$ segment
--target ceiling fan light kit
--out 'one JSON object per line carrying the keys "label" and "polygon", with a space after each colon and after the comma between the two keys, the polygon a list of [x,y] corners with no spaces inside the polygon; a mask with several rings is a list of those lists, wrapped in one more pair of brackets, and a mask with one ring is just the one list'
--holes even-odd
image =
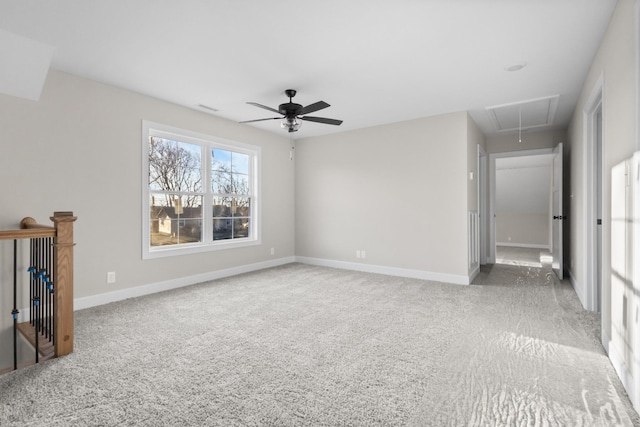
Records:
{"label": "ceiling fan light kit", "polygon": [[248,104],[277,113],[282,114],[282,117],[276,117],[243,121],[239,123],[247,123],[271,120],[281,120],[281,127],[288,130],[289,133],[297,131],[301,126],[301,120],[333,125],[340,125],[343,121],[334,119],[319,117],[307,116],[305,115],[331,106],[322,100],[304,107],[298,103],[293,103],[292,98],[296,96],[297,91],[293,89],[287,89],[284,93],[289,98],[289,102],[280,104],[277,110],[273,108],[254,102],[246,102]]}
{"label": "ceiling fan light kit", "polygon": [[282,122],[281,121],[280,127],[284,129],[288,129],[288,132],[294,132],[298,130],[301,127],[302,123],[300,122],[295,118],[291,118],[285,117]]}

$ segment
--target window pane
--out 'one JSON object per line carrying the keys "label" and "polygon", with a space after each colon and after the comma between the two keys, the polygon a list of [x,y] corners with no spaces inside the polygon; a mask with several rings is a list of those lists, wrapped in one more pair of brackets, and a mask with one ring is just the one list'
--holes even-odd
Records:
{"label": "window pane", "polygon": [[150,245],[154,246],[173,245],[177,244],[198,242],[202,241],[202,196],[182,196],[171,194],[151,193],[150,198]]}
{"label": "window pane", "polygon": [[217,171],[213,171],[211,180],[212,182],[212,192],[215,194],[231,194],[233,193],[232,189],[231,174],[226,172]]}
{"label": "window pane", "polygon": [[233,231],[232,228],[232,218],[213,218],[213,240],[231,239]]}
{"label": "window pane", "polygon": [[202,229],[201,225],[202,223],[200,218],[196,219],[186,219],[178,220],[178,243],[190,243],[199,242],[202,240],[201,233]]}
{"label": "window pane", "polygon": [[232,154],[230,151],[213,148],[211,150],[212,157],[211,160],[211,166],[213,171],[232,172],[231,164],[232,166]]}
{"label": "window pane", "polygon": [[247,174],[249,173],[249,155],[235,152],[232,152],[232,172],[236,173]]}
{"label": "window pane", "polygon": [[234,238],[245,238],[249,236],[249,218],[235,218],[233,222],[234,226],[233,235],[234,233]]}
{"label": "window pane", "polygon": [[231,217],[232,213],[231,212],[232,201],[231,198],[225,197],[215,197],[213,200],[213,217]]}
{"label": "window pane", "polygon": [[234,198],[232,201],[232,213],[234,217],[248,217],[250,214],[250,198]]}
{"label": "window pane", "polygon": [[233,194],[238,194],[240,195],[245,194],[249,194],[249,185],[248,176],[243,174],[232,174],[232,186]]}
{"label": "window pane", "polygon": [[202,172],[201,149],[199,145],[179,142],[157,137],[150,137],[149,164],[149,189],[156,190],[190,192],[202,192]]}

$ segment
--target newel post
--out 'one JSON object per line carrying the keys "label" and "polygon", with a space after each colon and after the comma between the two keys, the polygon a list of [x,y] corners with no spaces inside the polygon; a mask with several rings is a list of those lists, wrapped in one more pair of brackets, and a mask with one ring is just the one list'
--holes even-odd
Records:
{"label": "newel post", "polygon": [[73,224],[77,218],[72,212],[55,212],[50,218],[57,230],[54,245],[54,253],[55,277],[54,282],[55,312],[54,316],[55,334],[55,357],[66,355],[73,352],[74,338],[74,311],[73,307],[74,301],[74,288],[73,275],[74,271],[73,254]]}

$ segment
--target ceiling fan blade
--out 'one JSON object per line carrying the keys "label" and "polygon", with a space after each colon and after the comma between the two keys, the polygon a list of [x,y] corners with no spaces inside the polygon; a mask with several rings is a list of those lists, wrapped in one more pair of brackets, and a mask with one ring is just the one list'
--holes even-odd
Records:
{"label": "ceiling fan blade", "polygon": [[319,101],[315,103],[314,103],[302,108],[302,110],[297,114],[302,115],[314,112],[326,108],[330,106],[331,105],[323,101]]}
{"label": "ceiling fan blade", "polygon": [[260,108],[262,108],[279,114],[281,113],[277,110],[272,108],[258,103],[252,102],[248,102],[246,103]]}
{"label": "ceiling fan blade", "polygon": [[284,117],[275,117],[271,118],[259,119],[251,120],[238,122],[241,123],[247,123],[263,121],[272,120],[282,119]]}
{"label": "ceiling fan blade", "polygon": [[343,121],[341,120],[326,118],[320,117],[307,116],[303,117],[298,117],[302,120],[321,123],[326,124],[335,125],[339,125],[343,123]]}

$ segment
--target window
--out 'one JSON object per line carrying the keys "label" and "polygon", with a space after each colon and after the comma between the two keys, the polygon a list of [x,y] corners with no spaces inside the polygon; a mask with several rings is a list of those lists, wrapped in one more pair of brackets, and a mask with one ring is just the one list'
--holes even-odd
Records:
{"label": "window", "polygon": [[148,258],[259,244],[258,187],[257,179],[260,148],[143,121],[143,258]]}

